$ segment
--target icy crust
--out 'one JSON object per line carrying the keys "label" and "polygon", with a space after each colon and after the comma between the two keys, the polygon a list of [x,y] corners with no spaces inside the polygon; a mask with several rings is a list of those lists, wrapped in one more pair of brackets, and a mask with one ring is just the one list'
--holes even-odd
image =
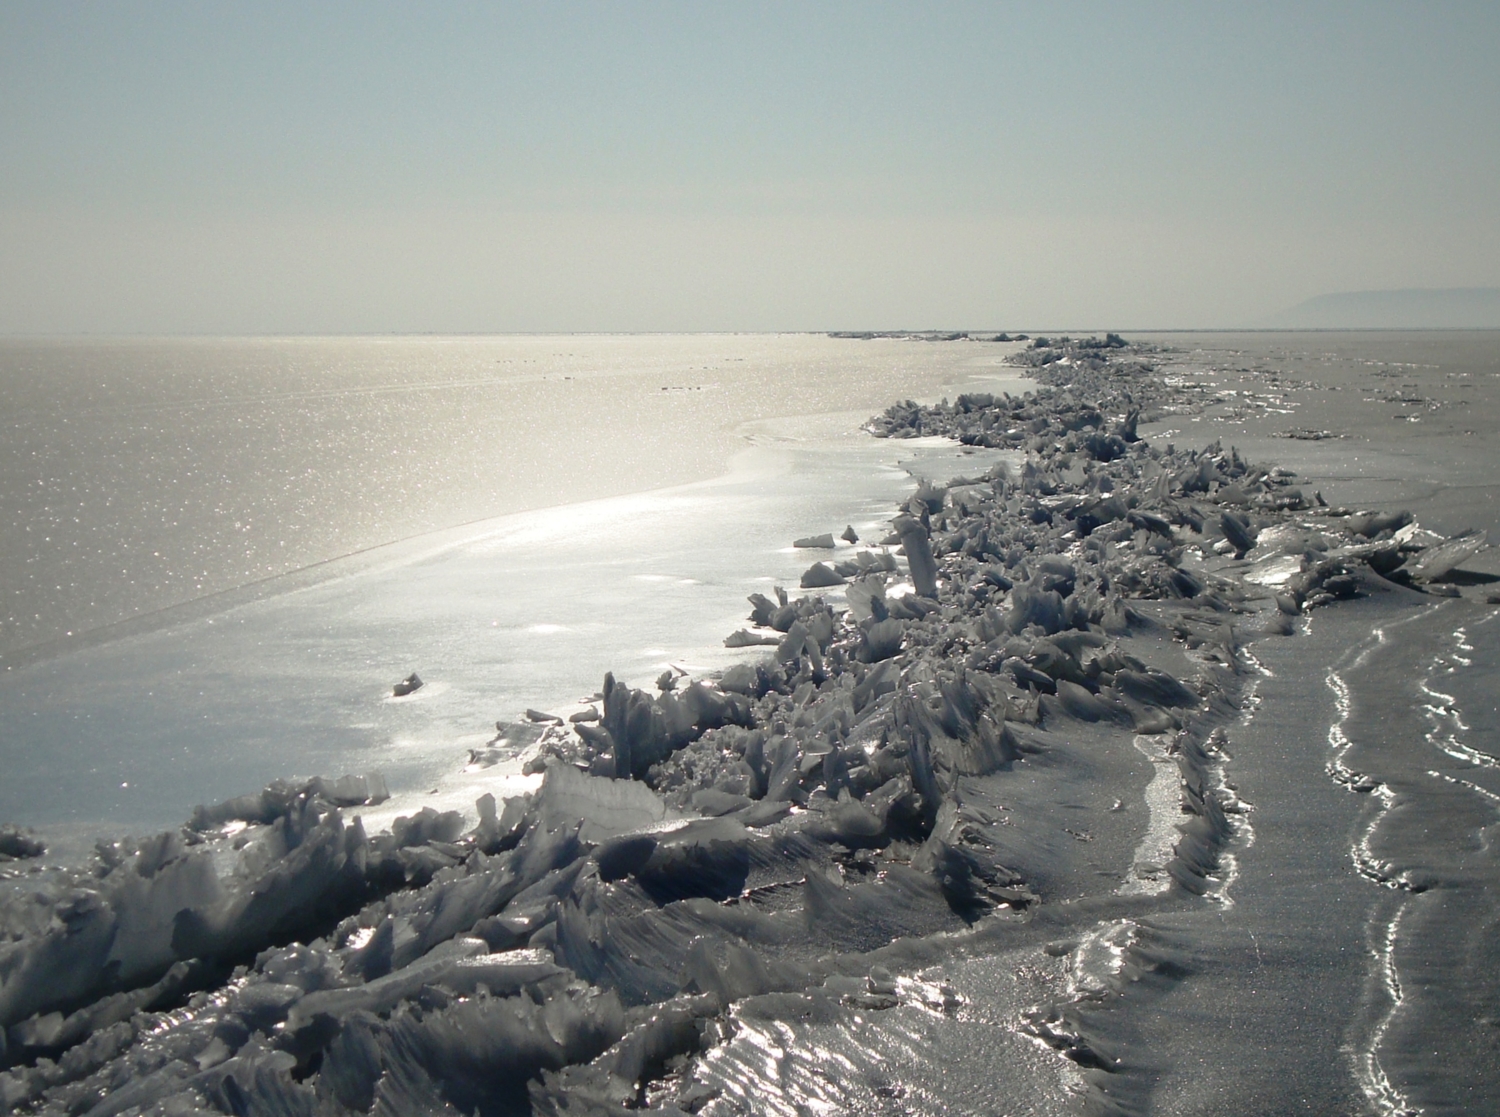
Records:
{"label": "icy crust", "polygon": [[[1171,981],[1184,967],[1148,928],[1152,911],[1224,899],[1219,867],[1240,805],[1223,782],[1225,736],[1254,682],[1246,641],[1292,632],[1291,616],[1393,575],[1418,586],[1467,548],[1419,536],[1403,518],[1348,514],[1305,499],[1286,474],[1253,466],[1216,445],[1197,453],[1147,447],[1134,429],[1141,414],[1192,406],[1193,395],[1153,374],[1142,353],[1112,343],[1027,350],[1045,386],[1027,398],[972,396],[933,409],[901,404],[872,424],[879,434],[935,433],[1026,449],[1025,466],[940,486],[925,482],[893,519],[889,540],[815,576],[845,583],[841,598],[757,594],[736,646],[767,642],[771,654],[709,680],[663,675],[655,695],[606,678],[597,715],[506,725],[473,765],[534,747],[541,788],[503,804],[480,798],[478,824],[428,808],[370,836],[354,811],[385,796],[377,778],[286,784],[198,811],[180,831],[100,846],[89,865],[11,880],[0,922],[0,1098],[11,1112],[309,1114],[755,1112],[757,1091],[727,1082],[721,1052],[747,1029],[882,1011],[914,998],[936,1013],[963,1012],[961,998],[907,976],[947,958],[1031,944],[1070,966],[1066,996],[1018,1016],[1013,1028],[1071,1060],[1099,1108],[1128,1107],[1117,1056],[1095,1022],[1147,975]],[[1181,814],[1165,838],[1160,816],[1160,765],[1176,766]],[[1250,578],[1279,561],[1274,583]]]}

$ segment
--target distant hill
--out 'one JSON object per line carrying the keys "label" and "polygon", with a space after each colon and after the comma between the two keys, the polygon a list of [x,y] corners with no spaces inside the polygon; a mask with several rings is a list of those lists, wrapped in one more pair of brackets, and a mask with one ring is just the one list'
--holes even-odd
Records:
{"label": "distant hill", "polygon": [[1257,324],[1269,328],[1307,329],[1500,328],[1500,287],[1474,288],[1426,288],[1346,292],[1327,294],[1308,300],[1272,316]]}

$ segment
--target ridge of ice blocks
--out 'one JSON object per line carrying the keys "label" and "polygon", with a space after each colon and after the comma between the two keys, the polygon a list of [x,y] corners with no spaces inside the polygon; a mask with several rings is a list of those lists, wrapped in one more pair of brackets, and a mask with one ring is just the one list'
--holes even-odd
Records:
{"label": "ridge of ice blocks", "polygon": [[1151,374],[1150,354],[1111,340],[1025,350],[1042,388],[1025,398],[973,394],[935,408],[899,403],[870,425],[882,437],[942,434],[972,445],[1025,448],[1023,467],[919,488],[891,520],[905,558],[869,547],[816,566],[815,593],[751,596],[750,624],[726,643],[767,650],[712,679],[664,678],[655,695],[606,678],[595,716],[502,723],[473,766],[523,758],[544,777],[532,795],[477,803],[478,824],[427,807],[372,835],[353,811],[386,795],[377,776],[281,785],[194,812],[187,826],[143,840],[101,843],[89,864],[32,875],[2,894],[0,934],[0,1099],[11,1112],[297,1114],[732,1112],[735,1039],[770,1021],[787,1030],[867,1021],[911,1003],[939,1016],[956,1010],[958,994],[912,977],[933,963],[1005,950],[1076,960],[1077,981],[1010,1023],[1074,1064],[1106,1112],[1114,1058],[1081,1004],[1118,993],[1146,972],[1171,980],[1172,954],[1134,919],[1215,899],[1221,855],[1242,806],[1222,782],[1223,726],[1252,691],[1245,642],[1291,631],[1298,612],[1359,594],[1438,580],[1484,541],[1427,537],[1400,515],[1346,512],[1309,503],[1286,473],[1245,462],[1234,449],[1158,450],[1136,434],[1141,417],[1197,398]]}

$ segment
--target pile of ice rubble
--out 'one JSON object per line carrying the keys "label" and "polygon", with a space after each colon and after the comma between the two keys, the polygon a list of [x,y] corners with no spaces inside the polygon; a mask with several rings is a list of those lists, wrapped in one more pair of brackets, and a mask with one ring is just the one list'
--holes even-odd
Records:
{"label": "pile of ice rubble", "polygon": [[[734,1112],[704,1061],[746,1018],[803,1019],[897,1004],[891,969],[916,969],[948,953],[1058,934],[1069,905],[1092,898],[1084,924],[1147,904],[1197,903],[1209,891],[1236,803],[1216,779],[1215,727],[1232,717],[1247,688],[1246,640],[1289,631],[1299,610],[1356,593],[1373,576],[1430,582],[1483,542],[1429,540],[1399,517],[1349,515],[1308,502],[1286,474],[1249,465],[1233,451],[1164,452],[1136,438],[1138,416],[1191,404],[1132,353],[1080,348],[1039,365],[1044,387],[1027,398],[972,396],[934,409],[900,404],[872,423],[879,435],[948,434],[970,444],[1024,447],[1024,468],[918,491],[892,523],[906,563],[881,546],[810,571],[811,586],[844,585],[842,603],[818,594],[757,596],[742,643],[774,642],[774,651],[710,681],[663,678],[655,695],[606,679],[599,721],[541,729],[503,728],[495,749],[539,744],[540,789],[502,804],[480,798],[478,825],[427,809],[371,836],[351,810],[384,797],[377,779],[281,785],[195,813],[186,827],[142,841],[101,844],[91,865],[10,881],[0,925],[0,1099],[11,1112],[307,1114]],[[1119,817],[1118,774],[1098,742],[1153,737],[1181,771],[1182,812],[1172,853],[1146,892],[1110,891],[1133,873],[1131,838],[1083,856],[1085,823],[1103,836]],[[1064,1005],[1017,1023],[1093,1072],[1110,1071]],[[1024,774],[1048,765],[1082,774],[1067,817]],[[1136,655],[1143,632],[1194,668],[1177,676]]]}

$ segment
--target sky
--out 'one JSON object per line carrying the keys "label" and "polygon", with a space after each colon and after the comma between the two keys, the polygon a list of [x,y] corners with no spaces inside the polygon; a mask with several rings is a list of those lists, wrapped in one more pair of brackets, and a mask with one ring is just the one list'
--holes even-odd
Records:
{"label": "sky", "polygon": [[0,3],[0,333],[161,334],[1227,327],[1249,324],[1324,292],[1388,288],[1500,286],[1500,3],[1031,4],[549,2],[545,3]]}

